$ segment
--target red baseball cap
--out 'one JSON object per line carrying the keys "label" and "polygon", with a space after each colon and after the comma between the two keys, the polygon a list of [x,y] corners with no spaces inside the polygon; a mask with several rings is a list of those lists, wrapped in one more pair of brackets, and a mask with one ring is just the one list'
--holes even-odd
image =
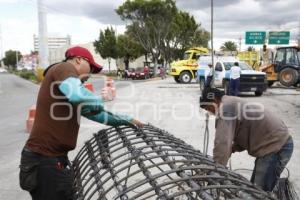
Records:
{"label": "red baseball cap", "polygon": [[95,62],[93,57],[89,50],[85,48],[78,46],[74,46],[76,47],[69,48],[65,53],[65,55],[66,59],[74,57],[82,57],[86,59],[89,63],[92,68],[92,73],[98,73],[102,70],[102,66],[98,64]]}

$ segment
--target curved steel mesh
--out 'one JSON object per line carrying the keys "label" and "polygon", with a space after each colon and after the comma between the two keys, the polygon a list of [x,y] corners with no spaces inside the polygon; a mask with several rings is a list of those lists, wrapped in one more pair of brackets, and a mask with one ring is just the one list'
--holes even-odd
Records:
{"label": "curved steel mesh", "polygon": [[272,199],[266,193],[254,186],[244,177],[228,170],[222,166],[217,164],[210,158],[205,156],[183,141],[160,129],[148,125],[141,129],[136,129],[129,127],[110,128],[105,130],[101,130],[95,134],[93,138],[86,142],[84,146],[78,154],[73,162],[73,166],[75,174],[75,182],[77,199],[84,200],[108,200],[115,199],[125,200],[130,199],[134,200],[159,199],[187,200],[202,199],[208,200],[219,199]]}

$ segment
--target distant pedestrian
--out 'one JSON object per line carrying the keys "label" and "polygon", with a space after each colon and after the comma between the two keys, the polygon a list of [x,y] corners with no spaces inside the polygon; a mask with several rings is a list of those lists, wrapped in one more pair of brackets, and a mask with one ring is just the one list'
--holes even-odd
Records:
{"label": "distant pedestrian", "polygon": [[144,71],[145,79],[151,78],[150,77],[150,71],[148,66],[146,66],[144,67]]}
{"label": "distant pedestrian", "polygon": [[165,71],[163,67],[158,67],[160,77],[163,79],[166,78]]}
{"label": "distant pedestrian", "polygon": [[238,96],[239,95],[240,79],[241,70],[239,66],[239,63],[238,62],[234,62],[234,65],[231,67],[230,72],[230,95],[234,96]]}
{"label": "distant pedestrian", "polygon": [[125,69],[124,76],[125,80],[128,80],[129,74],[129,70],[127,69]]}
{"label": "distant pedestrian", "polygon": [[213,67],[211,63],[208,64],[209,70],[209,72],[206,78],[204,86],[206,88],[211,87],[211,82],[213,78]]}

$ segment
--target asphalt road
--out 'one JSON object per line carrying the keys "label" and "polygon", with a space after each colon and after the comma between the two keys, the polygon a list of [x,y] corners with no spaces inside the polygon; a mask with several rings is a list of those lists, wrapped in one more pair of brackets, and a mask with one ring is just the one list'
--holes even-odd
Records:
{"label": "asphalt road", "polygon": [[28,136],[26,132],[26,119],[28,115],[28,111],[31,106],[35,104],[36,98],[36,94],[38,90],[38,86],[28,81],[22,79],[14,75],[8,74],[0,74],[0,150],[0,199],[26,199],[28,194],[24,194],[18,186],[18,168],[21,150]]}
{"label": "asphalt road", "polygon": [[[29,109],[32,105],[35,105],[38,92],[40,86],[8,73],[0,73],[0,147],[0,200],[11,200],[20,199],[25,200],[30,199],[28,194],[20,189],[18,183],[18,178],[20,155],[22,149],[29,135],[26,131],[26,121]],[[93,84],[95,93],[99,96],[101,93],[101,89],[104,85],[104,77],[93,77],[88,80]],[[115,83],[117,90],[126,87],[133,82],[130,81],[117,81]],[[81,131],[86,130],[83,127]],[[135,81],[137,83],[143,81]]]}

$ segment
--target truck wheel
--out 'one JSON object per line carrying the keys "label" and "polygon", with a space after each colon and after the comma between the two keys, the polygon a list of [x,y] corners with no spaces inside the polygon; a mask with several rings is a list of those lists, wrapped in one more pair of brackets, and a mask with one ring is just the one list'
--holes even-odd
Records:
{"label": "truck wheel", "polygon": [[230,86],[229,81],[225,81],[224,86],[224,91],[225,95],[230,95]]}
{"label": "truck wheel", "polygon": [[255,96],[260,96],[264,93],[262,91],[255,91]]}
{"label": "truck wheel", "polygon": [[178,76],[174,76],[174,79],[176,83],[180,83],[179,77]]}
{"label": "truck wheel", "polygon": [[268,87],[271,87],[274,83],[274,81],[268,81]]}
{"label": "truck wheel", "polygon": [[205,81],[202,77],[199,82],[200,86],[200,91],[201,93],[204,89],[205,85]]}
{"label": "truck wheel", "polygon": [[299,76],[297,75],[299,75],[297,71],[291,68],[286,68],[282,70],[279,74],[279,80],[281,84],[287,87],[293,86],[296,82],[297,83]]}
{"label": "truck wheel", "polygon": [[180,82],[185,84],[190,83],[192,79],[192,75],[188,72],[182,72],[179,77]]}

